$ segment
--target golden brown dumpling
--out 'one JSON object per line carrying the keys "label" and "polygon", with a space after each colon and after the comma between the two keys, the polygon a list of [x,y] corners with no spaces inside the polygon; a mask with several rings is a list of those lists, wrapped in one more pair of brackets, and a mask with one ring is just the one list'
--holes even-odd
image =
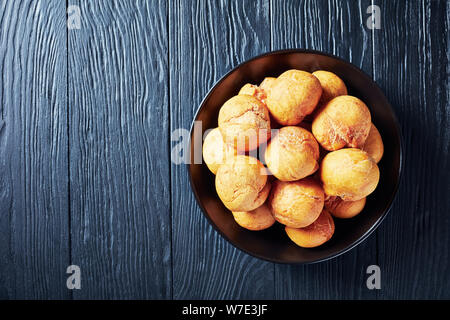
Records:
{"label": "golden brown dumpling", "polygon": [[322,88],[318,79],[308,72],[297,70],[289,70],[280,75],[271,85],[267,95],[266,104],[275,120],[282,125],[296,125],[301,122],[306,115],[312,113],[318,102],[322,93]]}
{"label": "golden brown dumpling", "polygon": [[337,96],[347,95],[347,89],[345,83],[336,75],[334,73],[322,70],[319,70],[311,73],[318,78],[322,87],[322,93],[321,97],[319,101],[319,106],[324,105],[330,101],[334,98],[339,97]]}
{"label": "golden brown dumpling", "polygon": [[313,135],[305,129],[297,126],[288,126],[280,129],[276,135],[272,139],[268,145],[265,152],[265,161],[267,166],[275,177],[282,181],[293,181],[301,179],[314,173],[318,168],[319,146]]}
{"label": "golden brown dumpling", "polygon": [[285,230],[289,238],[300,247],[309,248],[316,247],[321,245],[330,240],[334,233],[335,227],[333,219],[325,208],[321,213],[317,220],[316,220],[310,225],[304,228],[297,228],[285,227]]}
{"label": "golden brown dumpling", "polygon": [[379,170],[377,165],[373,159],[364,151],[354,148],[347,148],[328,153],[322,161],[320,168],[320,177],[322,181],[325,194],[332,196],[337,196],[346,201],[354,201],[359,200],[367,196],[375,190],[379,180]]}
{"label": "golden brown dumpling", "polygon": [[346,95],[334,98],[318,111],[312,123],[312,132],[314,136],[324,149],[331,151],[337,150],[345,147],[362,148],[369,133],[371,124],[371,117],[370,112],[366,105],[359,99],[355,97]]}
{"label": "golden brown dumpling", "polygon": [[236,222],[242,227],[254,231],[258,231],[266,229],[270,227],[275,223],[275,219],[273,217],[270,208],[266,205],[268,204],[264,204],[259,207],[251,211],[245,212],[239,212],[233,211],[232,213]]}
{"label": "golden brown dumpling", "polygon": [[220,166],[217,172],[215,182],[216,190],[220,199],[227,208],[232,211],[250,211],[255,209],[262,205],[267,199],[270,189],[270,184],[267,183],[267,175],[266,170],[262,163],[255,158],[238,154],[237,156],[229,157],[224,164]]}
{"label": "golden brown dumpling", "polygon": [[275,181],[273,184],[271,194],[269,200],[269,206],[271,207],[274,218],[279,222],[285,225],[295,228],[300,228],[308,226],[316,220],[322,211],[324,204],[324,193],[320,185],[313,178],[306,178],[301,180],[291,182]]}
{"label": "golden brown dumpling", "polygon": [[219,112],[218,123],[225,143],[232,146],[239,151],[247,151],[256,149],[262,143],[266,142],[270,136],[270,122],[269,113],[264,103],[253,96],[242,94],[233,97],[224,103]]}

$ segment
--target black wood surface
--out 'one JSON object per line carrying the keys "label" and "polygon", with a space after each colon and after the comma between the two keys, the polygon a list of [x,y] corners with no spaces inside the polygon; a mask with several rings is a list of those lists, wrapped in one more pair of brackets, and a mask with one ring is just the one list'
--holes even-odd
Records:
{"label": "black wood surface", "polygon": [[[162,1],[126,0],[12,1],[2,0],[0,7],[0,299],[29,298],[90,299],[118,298],[191,299],[329,299],[450,298],[449,138],[450,2],[444,0],[400,1],[376,0],[318,0],[198,1],[178,0]],[[202,215],[191,192],[185,165],[170,163],[171,149],[179,140],[171,141],[171,133],[177,129],[188,129],[199,104],[215,81],[236,65],[258,54],[284,48],[308,48],[335,54],[361,68],[380,85],[396,112],[402,129],[404,150],[403,179],[391,212],[376,232],[357,248],[331,261],[309,266],[284,266],[261,261],[237,250],[217,234]],[[66,288],[66,268],[71,264],[79,265],[82,273],[82,289],[71,291]],[[368,290],[366,286],[366,267],[374,263],[381,267],[382,290]],[[66,29],[68,5],[78,5],[81,13],[81,29]],[[381,29],[369,29],[367,8],[372,4],[380,6]]]}
{"label": "black wood surface", "polygon": [[450,45],[448,32],[450,3],[445,1],[393,1],[384,1],[378,4],[383,9],[382,20],[383,28],[374,32],[375,47],[374,56],[374,79],[381,86],[396,111],[402,129],[404,146],[404,163],[402,184],[391,214],[378,229],[380,267],[383,272],[383,289],[381,293],[382,298],[406,298],[411,299],[450,298],[450,196],[450,164],[449,160],[450,132],[450,102],[449,97]]}
{"label": "black wood surface", "polygon": [[65,6],[63,2],[51,3],[46,2],[0,1],[0,190],[0,299],[28,298],[32,299],[53,298],[68,298],[70,294],[66,287],[66,269],[69,264],[68,183],[67,95],[66,32]]}
{"label": "black wood surface", "polygon": [[82,14],[82,27],[69,31],[69,55],[70,183],[71,254],[73,263],[80,266],[83,276],[82,289],[74,291],[74,298],[171,298],[170,201],[169,180],[167,58],[168,39],[166,30],[167,20],[167,7],[165,1],[105,1],[70,2],[80,7]]}

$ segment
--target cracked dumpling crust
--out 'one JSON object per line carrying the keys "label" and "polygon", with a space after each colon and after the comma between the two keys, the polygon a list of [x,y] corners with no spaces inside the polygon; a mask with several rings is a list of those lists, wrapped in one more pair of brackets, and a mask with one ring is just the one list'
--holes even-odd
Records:
{"label": "cracked dumpling crust", "polygon": [[375,190],[379,180],[379,170],[377,165],[373,159],[369,156],[367,152],[354,148],[347,148],[328,153],[322,161],[319,173],[322,181],[325,194],[332,196],[337,196],[346,201],[357,201],[367,196]]}
{"label": "cracked dumpling crust", "polygon": [[255,209],[262,205],[267,199],[270,189],[270,185],[267,181],[267,171],[260,161],[252,157],[242,155],[238,155],[233,157],[228,158],[224,164],[220,166],[217,172],[215,182],[216,190],[219,197],[225,206],[232,211],[250,211]]}
{"label": "cracked dumpling crust", "polygon": [[290,182],[276,181],[273,183],[271,195],[269,199],[269,203],[275,220],[287,226],[295,228],[300,228],[308,226],[316,220],[322,211],[324,204],[324,193],[318,182],[311,178],[306,178],[301,180]]}
{"label": "cracked dumpling crust", "polygon": [[258,86],[248,83],[241,88],[238,94],[239,95],[248,95],[253,96],[262,102],[265,103],[266,97],[267,99],[266,92]]}
{"label": "cracked dumpling crust", "polygon": [[266,203],[251,211],[245,212],[239,212],[233,211],[232,213],[236,222],[242,227],[254,231],[258,231],[266,229],[270,227],[275,223],[275,219],[273,218],[272,213],[270,209]]}
{"label": "cracked dumpling crust", "polygon": [[222,136],[218,128],[214,128],[207,135],[203,144],[203,158],[207,166],[214,175],[220,166],[224,163],[227,158],[231,156],[236,155],[236,151],[231,147],[224,143]]}
{"label": "cracked dumpling crust", "polygon": [[311,248],[319,246],[330,240],[334,233],[335,229],[335,225],[332,217],[328,211],[324,209],[319,216],[317,220],[310,225],[304,228],[297,228],[285,227],[285,230],[289,238],[300,247]]}
{"label": "cracked dumpling crust", "polygon": [[270,136],[270,119],[268,110],[265,104],[254,96],[246,94],[240,94],[231,98],[223,104],[219,112],[218,121],[218,125],[224,140],[228,145],[232,146],[239,151],[247,151],[256,149],[262,143],[266,142]]}
{"label": "cracked dumpling crust", "polygon": [[378,130],[372,122],[371,126],[371,130],[370,128],[369,134],[362,148],[361,149],[367,152],[374,160],[377,164],[380,161],[383,155],[384,151],[384,145],[380,134]]}
{"label": "cracked dumpling crust", "polygon": [[363,209],[366,203],[366,197],[356,201],[345,201],[338,197],[334,196],[329,196],[325,201],[325,206],[328,210],[333,216],[338,218],[345,219],[351,218],[359,214]]}
{"label": "cracked dumpling crust", "polygon": [[322,93],[322,88],[318,79],[308,72],[297,70],[288,70],[282,74],[275,80],[271,84],[267,94],[266,104],[275,120],[282,125],[296,125],[302,121],[304,117],[312,112],[318,103]]}
{"label": "cracked dumpling crust", "polygon": [[259,86],[252,84],[248,83],[243,86],[240,90],[238,94],[239,95],[248,95],[256,97],[258,99],[265,104],[266,104],[267,94],[273,82],[277,78],[270,77],[266,77],[261,83]]}
{"label": "cracked dumpling crust", "polygon": [[288,126],[280,129],[276,135],[272,139],[268,145],[265,152],[265,161],[269,169],[275,177],[282,181],[293,181],[301,179],[314,173],[319,167],[317,160],[319,159],[319,146],[312,133],[303,128],[295,126]]}
{"label": "cracked dumpling crust", "polygon": [[319,101],[319,106],[324,105],[334,98],[343,95],[347,95],[347,89],[345,83],[334,73],[322,70],[319,70],[312,73],[319,80],[322,87],[322,93],[321,97]]}
{"label": "cracked dumpling crust", "polygon": [[276,79],[277,78],[271,77],[267,77],[260,83],[259,88],[265,91],[266,93],[267,94],[273,84]]}
{"label": "cracked dumpling crust", "polygon": [[316,139],[325,150],[332,151],[337,150],[345,147],[360,148],[364,145],[366,138],[368,137],[371,125],[371,117],[370,112],[366,105],[359,99],[352,96],[346,95],[337,97],[328,102],[326,105],[319,109],[312,123],[312,132]]}

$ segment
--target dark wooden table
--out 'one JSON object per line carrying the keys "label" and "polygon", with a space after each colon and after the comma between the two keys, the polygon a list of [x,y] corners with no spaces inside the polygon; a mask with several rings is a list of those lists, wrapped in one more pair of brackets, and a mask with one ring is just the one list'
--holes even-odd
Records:
{"label": "dark wooden table", "polygon": [[[450,299],[450,124],[449,85],[450,63],[450,2],[442,0],[284,1],[280,0],[192,1],[187,0],[115,1],[108,0],[30,1],[0,0],[0,298],[101,299],[105,298],[204,299],[387,299]],[[191,193],[185,166],[171,163],[171,132],[178,128],[188,128],[201,100],[216,80],[239,63],[264,52],[284,48],[309,48],[335,54],[361,68],[379,84],[392,104],[401,124],[404,146],[404,169],[400,188],[391,212],[375,233],[354,250],[328,262],[306,266],[279,265],[262,261],[240,252],[218,235],[203,216]],[[66,268],[72,264],[81,266],[81,290],[68,290]],[[366,268],[374,263],[381,268],[381,290],[368,290]],[[380,7],[381,29],[369,29],[366,22],[370,15],[366,10],[372,3]],[[80,8],[80,29],[67,28],[67,16],[71,21],[76,13],[71,5]]]}

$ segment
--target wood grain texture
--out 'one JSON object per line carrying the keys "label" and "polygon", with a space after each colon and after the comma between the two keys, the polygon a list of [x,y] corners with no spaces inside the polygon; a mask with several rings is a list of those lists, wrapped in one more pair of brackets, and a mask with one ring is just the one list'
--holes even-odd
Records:
{"label": "wood grain texture", "polygon": [[66,287],[66,269],[69,264],[68,227],[68,205],[67,170],[68,166],[66,74],[66,23],[64,2],[38,1],[0,1],[0,299],[69,299],[69,292]]}
{"label": "wood grain texture", "polygon": [[[0,299],[293,299],[450,299],[450,201],[449,195],[450,167],[449,145],[450,137],[450,5],[449,1],[327,0],[192,1],[184,0],[72,0],[66,1],[0,1]],[[237,250],[217,233],[203,216],[192,194],[185,165],[170,163],[170,132],[178,128],[188,129],[201,100],[220,77],[239,63],[260,53],[284,48],[309,48],[336,54],[360,67],[380,85],[396,112],[402,129],[404,165],[402,182],[391,212],[373,235],[355,249],[332,261],[304,267],[277,265],[259,260]],[[80,265],[82,274],[82,289],[71,292],[66,288],[66,267],[71,264]],[[370,292],[366,287],[366,266],[380,264],[382,289]],[[79,5],[81,12],[81,29],[66,30],[66,10],[68,5]],[[366,8],[372,3],[381,7],[381,30],[368,30]]]}
{"label": "wood grain texture", "polygon": [[379,261],[382,272],[382,299],[450,299],[450,293],[450,219],[449,215],[450,207],[449,189],[450,173],[449,149],[450,133],[449,73],[450,67],[449,32],[449,1],[375,1],[381,8],[382,26],[381,30],[374,30],[375,40],[375,79],[382,88],[395,109],[402,129],[404,162],[402,182],[392,212],[379,228]]}
{"label": "wood grain texture", "polygon": [[[238,63],[270,49],[269,2],[265,1],[170,1],[170,80],[171,130],[179,128],[189,128],[199,104],[208,91],[219,78]],[[175,299],[254,299],[273,298],[273,265],[251,257],[236,249],[219,235],[211,226],[201,212],[195,200],[189,185],[186,165],[172,165],[172,217],[173,279],[173,291]]]}
{"label": "wood grain texture", "polygon": [[159,299],[171,297],[170,209],[169,165],[167,63],[168,50],[167,35],[167,1],[104,1],[69,1],[81,9],[81,30],[69,30],[69,63],[70,169],[72,257],[72,263],[80,266],[82,274],[82,289],[74,292],[74,299],[121,299],[146,298]]}
{"label": "wood grain texture", "polygon": [[[370,5],[370,1],[272,1],[271,9],[272,15],[272,49],[301,48],[318,50],[333,54],[353,63],[368,74],[372,74],[372,38],[371,31],[366,28],[366,8]],[[377,263],[376,235],[372,234],[368,239],[357,247],[344,255],[330,261],[306,266],[290,266],[276,265],[275,270],[276,291],[274,296],[278,299],[375,299],[377,293],[366,288],[366,267]]]}

